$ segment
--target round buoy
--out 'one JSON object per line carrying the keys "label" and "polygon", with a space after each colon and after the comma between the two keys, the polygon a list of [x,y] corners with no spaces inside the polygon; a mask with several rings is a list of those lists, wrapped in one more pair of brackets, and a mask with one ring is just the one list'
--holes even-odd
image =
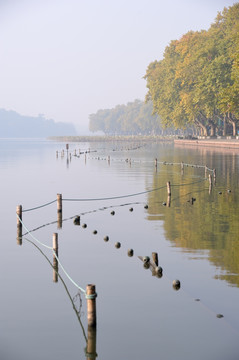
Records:
{"label": "round buoy", "polygon": [[221,314],[217,314],[217,316],[216,314],[217,318],[221,318],[225,317]]}
{"label": "round buoy", "polygon": [[221,191],[217,193],[220,195],[223,193]]}
{"label": "round buoy", "polygon": [[173,280],[173,287],[175,290],[179,290],[181,285],[179,280],[175,279],[177,280]]}
{"label": "round buoy", "polygon": [[121,247],[121,246],[120,242],[116,242],[115,245],[115,246],[117,249]]}
{"label": "round buoy", "polygon": [[82,226],[82,228],[87,228],[87,224],[84,223]]}
{"label": "round buoy", "polygon": [[158,266],[155,268],[155,271],[156,275],[161,275],[163,271],[162,267]]}
{"label": "round buoy", "polygon": [[131,257],[134,255],[134,250],[133,249],[129,249],[128,252],[128,256]]}
{"label": "round buoy", "polygon": [[130,208],[129,211],[132,212],[133,210],[133,208]]}
{"label": "round buoy", "polygon": [[143,207],[146,209],[148,209],[148,205],[147,204]]}
{"label": "round buoy", "polygon": [[74,218],[74,222],[73,220],[74,225],[80,225],[80,216],[77,216]]}
{"label": "round buoy", "polygon": [[148,256],[144,256],[143,258],[143,262],[147,264],[148,263],[150,262],[150,257]]}
{"label": "round buoy", "polygon": [[115,215],[115,211],[111,211],[111,215]]}
{"label": "round buoy", "polygon": [[149,269],[150,267],[150,263],[144,263],[143,266],[145,269]]}
{"label": "round buoy", "polygon": [[93,234],[97,234],[97,230],[95,230],[94,229]]}
{"label": "round buoy", "polygon": [[166,202],[163,202],[162,205],[165,206],[166,206]]}
{"label": "round buoy", "polygon": [[109,236],[105,236],[104,239],[105,242],[108,242],[109,240]]}
{"label": "round buoy", "polygon": [[231,193],[231,190],[229,189],[226,191],[229,193]]}

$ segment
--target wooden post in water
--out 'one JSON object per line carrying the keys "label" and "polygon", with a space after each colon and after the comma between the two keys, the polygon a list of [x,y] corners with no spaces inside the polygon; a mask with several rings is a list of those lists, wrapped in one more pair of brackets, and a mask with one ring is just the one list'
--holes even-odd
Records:
{"label": "wooden post in water", "polygon": [[96,349],[96,328],[91,326],[88,326],[87,341],[86,354],[86,358],[89,360],[95,360],[97,356]]}
{"label": "wooden post in water", "polygon": [[59,229],[62,228],[62,194],[57,194],[57,226]]}
{"label": "wooden post in water", "polygon": [[157,158],[155,158],[155,169],[157,169]]}
{"label": "wooden post in water", "polygon": [[58,233],[53,233],[53,247],[52,245],[54,252],[55,250],[56,256],[58,253]]}
{"label": "wooden post in water", "polygon": [[207,176],[207,165],[205,165],[205,179]]}
{"label": "wooden post in water", "polygon": [[88,326],[92,327],[96,327],[96,297],[97,295],[95,289],[95,285],[91,284],[88,284],[86,288],[87,309],[87,312]]}
{"label": "wooden post in water", "polygon": [[171,196],[171,185],[169,180],[167,183],[167,190],[168,196]]}
{"label": "wooden post in water", "polygon": [[185,163],[181,162],[181,173],[183,176],[184,172],[184,164]]}
{"label": "wooden post in water", "polygon": [[18,205],[16,208],[17,220],[17,243],[18,245],[22,245],[22,224],[20,220],[22,220],[22,205]]}
{"label": "wooden post in water", "polygon": [[16,208],[16,214],[18,215],[17,218],[17,225],[22,225],[20,220],[22,220],[22,205],[18,205]]}
{"label": "wooden post in water", "polygon": [[152,258],[155,265],[158,266],[158,253],[154,252],[152,254]]}
{"label": "wooden post in water", "polygon": [[216,184],[216,169],[213,169],[213,172],[214,184]]}
{"label": "wooden post in water", "polygon": [[62,194],[57,194],[57,211],[58,213],[62,213]]}
{"label": "wooden post in water", "polygon": [[[58,261],[54,253],[53,254],[53,282],[58,282]],[[53,233],[53,249],[57,256],[58,258],[58,233]]]}
{"label": "wooden post in water", "polygon": [[209,174],[209,195],[211,193],[212,187],[212,176],[213,175]]}

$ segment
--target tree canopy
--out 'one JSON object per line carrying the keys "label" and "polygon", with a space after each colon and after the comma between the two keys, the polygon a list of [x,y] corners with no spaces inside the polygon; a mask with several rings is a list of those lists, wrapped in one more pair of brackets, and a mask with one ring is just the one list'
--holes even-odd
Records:
{"label": "tree canopy", "polygon": [[112,135],[117,134],[129,135],[134,134],[141,134],[145,135],[154,134],[160,134],[162,130],[161,126],[161,122],[159,116],[152,114],[153,108],[152,102],[145,103],[142,101],[137,99],[135,101],[127,103],[127,105],[117,105],[115,108],[111,109],[98,110],[96,114],[91,114],[89,117],[90,121],[89,128],[92,132],[102,131],[106,134]]}
{"label": "tree canopy", "polygon": [[148,92],[146,96],[146,101],[152,101],[154,113],[160,116],[162,125],[167,127],[184,128],[188,126],[199,127],[203,135],[207,135],[210,129],[210,135],[226,135],[226,131],[231,127],[233,135],[236,135],[237,127],[239,120],[239,2],[232,6],[224,9],[222,13],[219,12],[214,22],[208,31],[189,31],[178,40],[174,40],[166,47],[163,59],[149,64],[145,76],[147,83]]}

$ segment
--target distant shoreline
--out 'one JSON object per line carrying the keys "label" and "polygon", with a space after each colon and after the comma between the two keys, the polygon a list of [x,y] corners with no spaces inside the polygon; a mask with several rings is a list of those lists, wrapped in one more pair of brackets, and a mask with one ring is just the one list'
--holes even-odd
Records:
{"label": "distant shoreline", "polygon": [[136,141],[155,142],[159,141],[168,142],[172,142],[173,144],[174,138],[159,136],[148,136],[140,135],[120,136],[109,136],[103,135],[101,136],[53,136],[46,138],[49,140],[65,142],[105,142],[132,141]]}
{"label": "distant shoreline", "polygon": [[109,136],[103,135],[101,136],[52,136],[47,138],[48,140],[64,142],[118,142],[122,141],[133,142],[162,142],[173,143],[176,145],[185,146],[206,148],[207,147],[221,149],[239,149],[239,137],[234,138],[230,137],[224,138],[209,138],[187,139],[175,139],[175,137],[165,136],[154,136],[152,135],[148,136],[144,135],[116,136]]}
{"label": "distant shoreline", "polygon": [[175,145],[195,147],[202,147],[206,148],[207,147],[221,149],[239,149],[239,139],[237,138],[218,138],[212,139],[208,138],[210,139],[197,139],[193,140],[183,139],[175,139],[174,142]]}

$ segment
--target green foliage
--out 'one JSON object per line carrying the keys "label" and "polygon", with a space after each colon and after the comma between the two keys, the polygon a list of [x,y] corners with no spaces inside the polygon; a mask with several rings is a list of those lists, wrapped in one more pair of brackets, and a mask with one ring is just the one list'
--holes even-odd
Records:
{"label": "green foliage", "polygon": [[211,128],[211,135],[215,135],[215,129],[219,130],[219,119],[222,125],[225,118],[233,127],[233,135],[236,135],[236,127],[239,117],[239,2],[231,7],[225,8],[223,12],[219,13],[208,31],[195,32],[191,31],[183,35],[181,39],[172,41],[165,50],[163,60],[150,63],[144,77],[147,81],[148,92],[146,96],[146,101],[151,100],[153,104],[153,111],[160,116],[163,125],[178,128],[184,128],[193,124],[203,130],[205,136]]}
{"label": "green foliage", "polygon": [[161,125],[160,118],[156,115],[152,115],[153,107],[151,101],[146,104],[140,100],[135,100],[134,102],[130,102],[126,105],[118,105],[112,109],[99,110],[96,114],[92,114],[89,116],[90,122],[89,127],[92,132],[102,131],[106,134],[124,134],[122,135],[140,134],[147,135],[156,133],[159,134],[161,130]]}

